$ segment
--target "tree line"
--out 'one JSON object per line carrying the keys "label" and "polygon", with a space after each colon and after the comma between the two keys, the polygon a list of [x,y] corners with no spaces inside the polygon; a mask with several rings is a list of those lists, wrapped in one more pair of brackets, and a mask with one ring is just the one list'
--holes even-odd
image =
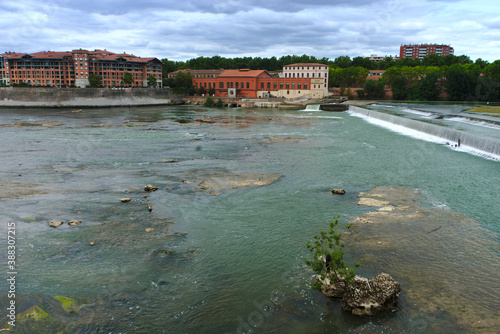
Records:
{"label": "tree line", "polygon": [[[305,55],[300,56],[294,55],[267,58],[253,57],[224,58],[219,56],[194,58],[186,61],[173,61],[162,58],[163,68],[164,87],[169,86],[179,93],[187,94],[202,93],[197,91],[190,85],[191,79],[189,74],[183,74],[177,79],[168,79],[166,74],[183,69],[236,69],[240,68],[263,69],[270,71],[281,71],[285,65],[296,63],[320,63],[330,66],[329,87],[340,87],[342,93],[351,94],[350,89],[355,87],[359,98],[383,98],[385,86],[391,85],[394,100],[436,100],[442,91],[446,90],[450,100],[459,101],[500,101],[500,59],[490,63],[480,58],[473,62],[467,55],[456,56],[452,55],[442,56],[432,54],[422,59],[403,58],[395,60],[391,57],[387,57],[383,61],[375,62],[363,57],[340,56],[333,60]],[[370,70],[386,70],[380,81],[367,80]]]}

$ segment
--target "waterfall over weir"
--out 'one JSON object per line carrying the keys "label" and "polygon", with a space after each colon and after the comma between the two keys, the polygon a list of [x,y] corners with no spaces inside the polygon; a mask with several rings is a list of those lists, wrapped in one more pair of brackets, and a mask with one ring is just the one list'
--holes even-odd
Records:
{"label": "waterfall over weir", "polygon": [[500,156],[500,140],[493,138],[485,137],[438,125],[407,118],[366,109],[354,106],[350,106],[348,110],[354,114],[362,115],[370,118],[379,120],[390,123],[430,135],[441,138],[448,141],[452,144],[456,144],[460,139],[461,145],[466,146],[479,151],[496,156],[496,161]]}

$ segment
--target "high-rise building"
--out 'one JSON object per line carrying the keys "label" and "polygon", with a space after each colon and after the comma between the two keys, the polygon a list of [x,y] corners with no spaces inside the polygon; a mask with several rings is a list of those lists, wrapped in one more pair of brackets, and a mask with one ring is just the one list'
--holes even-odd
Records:
{"label": "high-rise building", "polygon": [[436,54],[444,56],[449,55],[454,55],[454,50],[452,46],[441,44],[409,44],[407,45],[400,45],[400,59],[406,58],[421,59],[431,54]]}

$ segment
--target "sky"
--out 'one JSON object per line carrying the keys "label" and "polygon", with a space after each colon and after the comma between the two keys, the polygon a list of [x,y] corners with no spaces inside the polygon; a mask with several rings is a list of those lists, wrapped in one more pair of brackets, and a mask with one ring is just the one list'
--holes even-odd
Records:
{"label": "sky", "polygon": [[183,61],[201,56],[210,57],[217,55],[225,58],[244,57],[280,57],[286,55],[306,55],[332,59],[341,56],[399,55],[400,44],[438,43],[453,46],[456,55],[467,55],[473,60],[480,58],[491,62],[500,59],[500,6],[496,4],[497,0],[458,1],[454,0],[308,0],[182,0],[43,0],[0,0],[0,53],[10,51],[30,53],[41,51],[70,51],[74,49],[105,49],[118,53],[127,52],[138,56]]}

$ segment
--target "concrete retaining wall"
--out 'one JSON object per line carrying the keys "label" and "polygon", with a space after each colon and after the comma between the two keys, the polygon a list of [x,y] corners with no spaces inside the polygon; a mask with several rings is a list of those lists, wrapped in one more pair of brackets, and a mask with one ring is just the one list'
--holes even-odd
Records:
{"label": "concrete retaining wall", "polygon": [[182,98],[171,93],[169,89],[143,88],[126,88],[122,89],[102,88],[87,88],[83,89],[77,88],[24,87],[2,87],[0,90],[0,107],[94,107],[148,105],[160,105],[182,103]]}

